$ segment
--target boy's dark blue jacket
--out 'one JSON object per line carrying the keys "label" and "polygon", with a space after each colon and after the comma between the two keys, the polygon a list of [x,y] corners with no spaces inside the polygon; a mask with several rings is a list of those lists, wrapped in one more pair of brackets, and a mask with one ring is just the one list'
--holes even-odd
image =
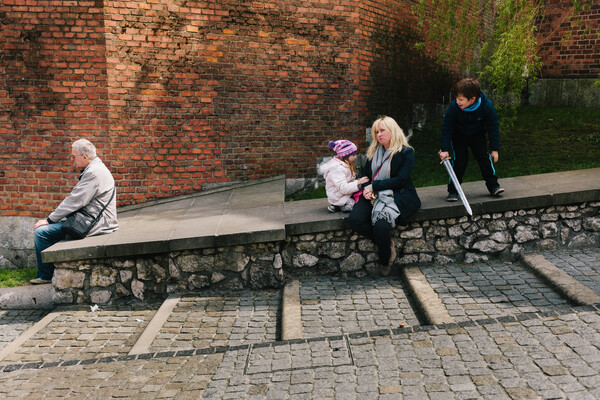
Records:
{"label": "boy's dark blue jacket", "polygon": [[454,134],[458,134],[466,136],[481,135],[487,133],[489,140],[490,151],[499,151],[499,128],[497,114],[492,102],[481,91],[481,104],[475,111],[463,111],[457,104],[456,99],[451,103],[446,112],[443,121],[441,151],[451,151],[451,139]]}

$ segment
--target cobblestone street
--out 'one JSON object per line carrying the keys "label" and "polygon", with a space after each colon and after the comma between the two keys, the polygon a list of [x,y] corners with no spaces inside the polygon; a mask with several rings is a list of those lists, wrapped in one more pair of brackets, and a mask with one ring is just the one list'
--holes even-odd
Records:
{"label": "cobblestone street", "polygon": [[[455,322],[446,324],[424,325],[401,277],[379,278],[305,277],[300,280],[302,339],[280,340],[281,294],[278,290],[245,291],[181,296],[154,336],[146,352],[135,354],[131,351],[162,309],[56,309],[52,311],[0,311],[0,397],[19,399],[163,399],[478,399],[600,399],[600,305],[575,306],[520,263],[494,260],[470,264],[420,265],[421,270]],[[549,261],[597,293],[600,288],[600,249],[539,253]],[[26,332],[32,335],[14,350],[7,352]]]}

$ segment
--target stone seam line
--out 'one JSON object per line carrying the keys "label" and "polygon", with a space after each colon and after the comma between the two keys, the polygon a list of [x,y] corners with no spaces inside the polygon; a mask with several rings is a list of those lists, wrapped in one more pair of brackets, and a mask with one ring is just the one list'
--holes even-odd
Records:
{"label": "stone seam line", "polygon": [[0,351],[0,361],[4,360],[4,358],[13,353],[20,348],[23,344],[37,333],[46,327],[54,318],[60,314],[60,312],[51,312],[42,319],[29,328],[16,338]]}
{"label": "stone seam line", "polygon": [[455,323],[454,319],[450,316],[446,308],[428,282],[426,278],[418,267],[414,266],[409,266],[402,269],[402,273],[403,277],[407,283],[410,293],[416,301],[418,308],[426,319],[427,323],[434,325],[441,324]]}
{"label": "stone seam line", "polygon": [[180,299],[180,296],[170,296],[165,300],[148,325],[127,355],[136,355],[148,353],[151,345],[162,327],[168,319]]}
{"label": "stone seam line", "polygon": [[282,335],[281,340],[301,339],[303,335],[302,332],[301,307],[300,300],[300,284],[299,280],[293,280],[286,284],[283,290],[282,303]]}
{"label": "stone seam line", "polygon": [[600,296],[592,290],[563,271],[547,260],[544,256],[537,254],[524,254],[521,258],[526,266],[548,283],[556,291],[577,305],[592,305],[600,303]]}

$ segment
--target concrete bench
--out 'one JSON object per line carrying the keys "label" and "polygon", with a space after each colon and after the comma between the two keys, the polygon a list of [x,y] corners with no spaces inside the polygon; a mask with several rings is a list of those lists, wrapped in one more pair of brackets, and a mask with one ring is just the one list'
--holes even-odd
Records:
{"label": "concrete bench", "polygon": [[[361,276],[377,272],[376,250],[371,243],[348,230],[347,214],[327,212],[325,199],[284,202],[285,177],[274,178],[119,209],[120,230],[112,234],[59,243],[43,252],[44,260],[56,263],[54,282],[56,303],[103,303],[135,298],[141,301],[163,298],[173,292],[199,290],[210,287],[241,288],[281,287],[288,277],[310,274],[346,274]],[[461,203],[447,203],[445,185],[418,189],[423,205],[406,226],[397,227],[393,233],[400,256],[395,267],[415,263],[472,262],[490,257],[513,258],[530,250],[597,246],[600,242],[600,169],[585,170],[501,179],[506,192],[500,197],[490,197],[482,182],[465,183],[463,187],[475,215],[469,217]]]}

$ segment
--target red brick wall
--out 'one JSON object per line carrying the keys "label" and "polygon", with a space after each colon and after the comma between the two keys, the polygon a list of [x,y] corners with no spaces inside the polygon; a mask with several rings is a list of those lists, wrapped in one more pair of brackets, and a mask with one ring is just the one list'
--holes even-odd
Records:
{"label": "red brick wall", "polygon": [[600,2],[591,0],[592,8],[580,14],[573,13],[573,4],[571,0],[545,0],[544,18],[539,22],[538,49],[543,63],[542,78],[597,78],[600,71]]}
{"label": "red brick wall", "polygon": [[69,143],[76,136],[90,137],[102,151],[107,146],[109,129],[107,99],[104,21],[101,1],[48,1],[3,0],[0,6],[0,215],[46,216],[50,206],[56,206],[65,195],[68,186],[73,184],[75,177],[68,165]]}
{"label": "red brick wall", "polygon": [[348,138],[362,145],[366,128],[378,114],[388,114],[407,124],[413,102],[441,102],[450,85],[449,76],[413,50],[415,24],[409,11],[411,0],[374,0],[354,2],[347,0],[193,1],[181,2],[166,0],[118,2],[110,1],[3,0],[0,10],[0,215],[45,216],[69,193],[76,176],[68,158],[70,143],[80,136],[92,140],[117,180],[120,206],[200,190],[207,184],[254,179],[281,174],[291,177],[314,177],[316,157],[329,155],[328,139]]}

